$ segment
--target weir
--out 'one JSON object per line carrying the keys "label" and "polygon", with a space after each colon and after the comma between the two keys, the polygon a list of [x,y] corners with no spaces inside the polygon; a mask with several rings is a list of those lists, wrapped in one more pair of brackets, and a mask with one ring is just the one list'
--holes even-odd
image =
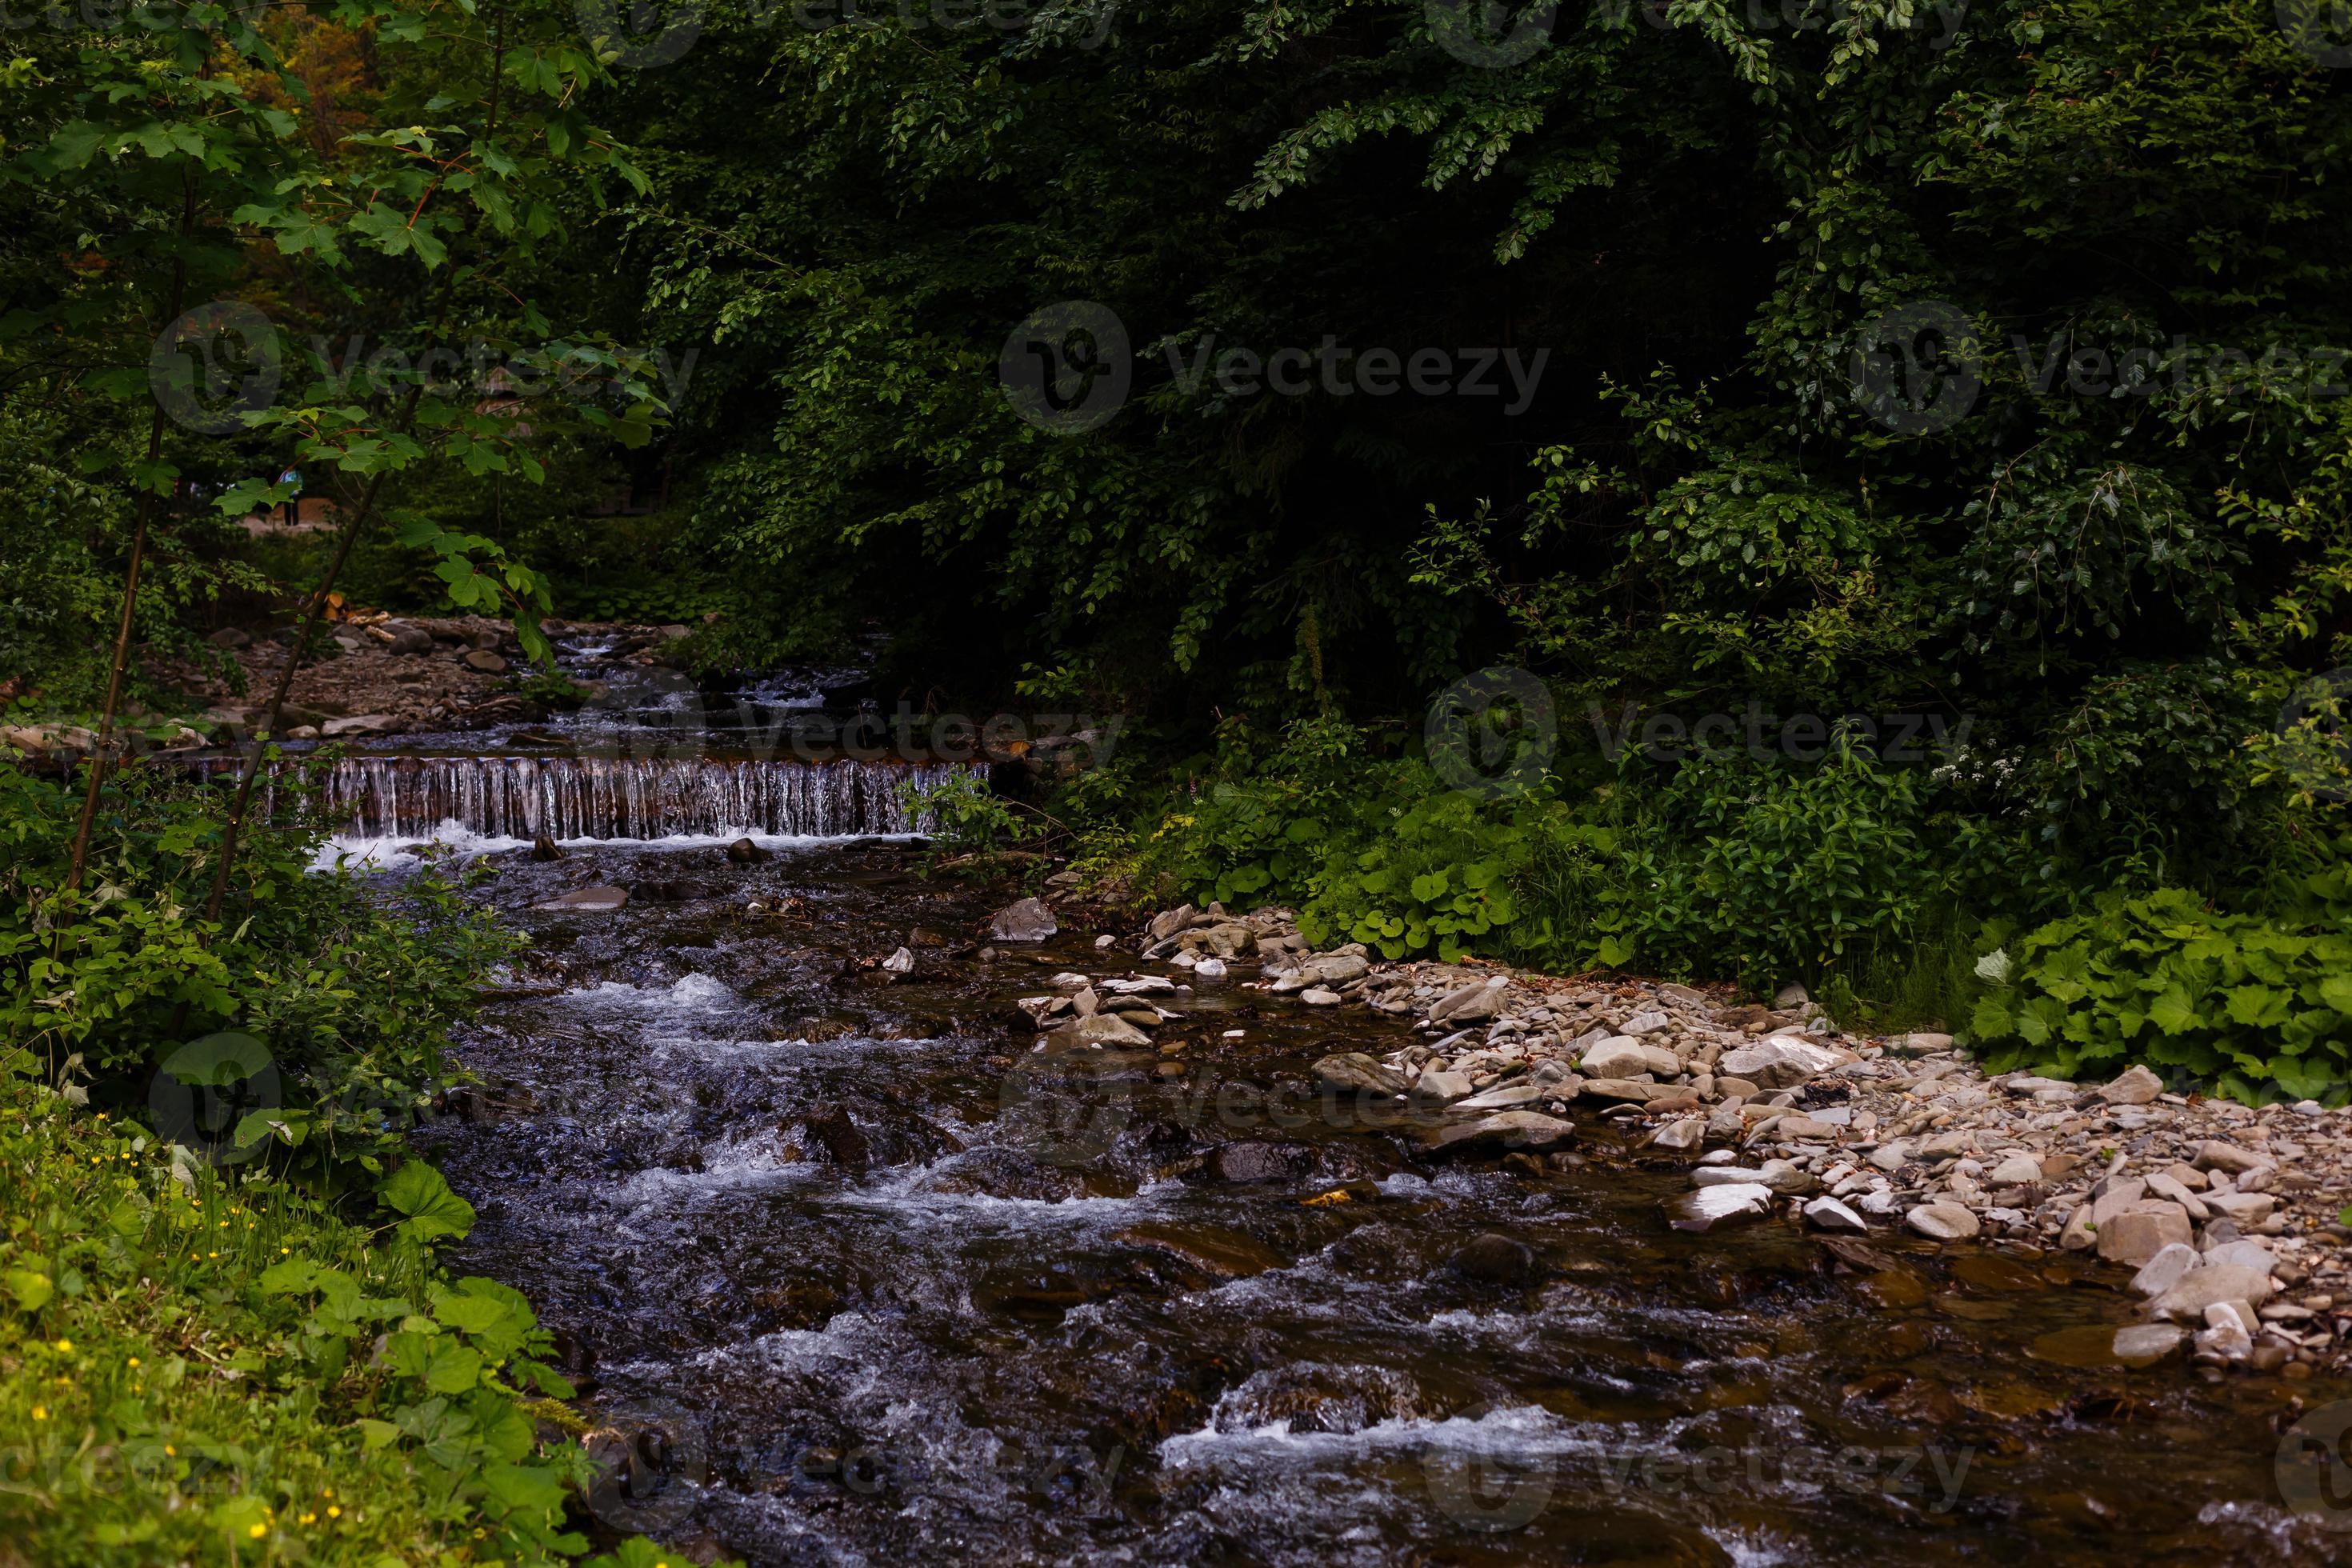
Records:
{"label": "weir", "polygon": [[[326,773],[322,805],[347,816],[348,830],[369,837],[425,836],[449,821],[480,835],[527,837],[544,832],[558,839],[641,839],[738,831],[782,836],[845,837],[919,832],[922,824],[909,818],[899,791],[908,784],[934,787],[957,773],[957,764],[841,761],[814,763],[697,758],[364,755],[340,759]],[[233,771],[233,761],[206,771]]]}

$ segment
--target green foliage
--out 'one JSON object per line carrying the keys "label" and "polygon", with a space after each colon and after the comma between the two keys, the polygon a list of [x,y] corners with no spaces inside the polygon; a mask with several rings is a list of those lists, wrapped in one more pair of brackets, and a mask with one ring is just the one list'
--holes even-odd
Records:
{"label": "green foliage", "polygon": [[287,816],[243,837],[234,882],[243,898],[218,924],[202,921],[200,908],[219,842],[221,802],[203,788],[134,768],[110,777],[84,889],[62,892],[67,850],[81,796],[69,783],[0,766],[0,1039],[14,1068],[83,1083],[100,1103],[143,1105],[159,1067],[194,1068],[186,1083],[218,1082],[216,1043],[246,1038],[275,1069],[283,1102],[226,1131],[231,1151],[249,1159],[265,1142],[323,1172],[344,1158],[375,1159],[454,1077],[445,1056],[449,1025],[469,1015],[482,973],[511,952],[516,939],[461,897],[458,882],[431,871],[409,881],[390,908],[366,898],[347,875],[310,870],[325,833],[301,815],[292,778],[279,787]]}
{"label": "green foliage", "polygon": [[[243,1561],[242,1553],[348,1562],[425,1561],[463,1542],[478,1559],[547,1563],[586,1550],[564,1523],[567,1497],[584,1478],[584,1455],[533,1417],[533,1401],[572,1394],[550,1363],[551,1340],[520,1294],[490,1280],[444,1277],[409,1237],[384,1237],[282,1180],[184,1163],[141,1124],[71,1107],[64,1097],[19,1077],[0,1077],[0,1182],[11,1194],[0,1243],[1,1312],[12,1351],[0,1363],[0,1415],[16,1446],[9,1487],[0,1490],[0,1531],[29,1561],[87,1563]],[[409,1163],[386,1190],[440,1183],[429,1167]]]}
{"label": "green foliage", "polygon": [[1996,1071],[2028,1065],[2058,1077],[2106,1077],[2133,1060],[2148,1063],[2173,1079],[2206,1083],[2251,1103],[2312,1098],[2339,1107],[2352,1099],[2352,932],[2341,907],[2331,923],[2295,926],[2253,915],[2217,912],[2192,892],[2166,888],[2142,897],[2103,897],[2093,910],[2043,924],[1987,957],[1979,971],[1989,981],[1969,1020],[1969,1032]]}

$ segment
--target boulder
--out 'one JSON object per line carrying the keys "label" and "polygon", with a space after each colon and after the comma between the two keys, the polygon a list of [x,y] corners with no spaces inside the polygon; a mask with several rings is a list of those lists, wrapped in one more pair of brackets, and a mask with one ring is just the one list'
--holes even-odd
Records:
{"label": "boulder", "polygon": [[435,640],[430,633],[420,627],[401,621],[385,622],[381,630],[387,635],[387,651],[395,655],[410,655],[429,654],[436,649]]}
{"label": "boulder", "polygon": [[749,837],[737,839],[729,845],[725,851],[726,858],[731,863],[740,866],[747,866],[765,862],[772,858],[771,852],[760,847]]}
{"label": "boulder", "polygon": [[2112,1341],[2111,1353],[2126,1366],[2141,1367],[2154,1364],[2179,1353],[2186,1336],[2182,1330],[2168,1324],[2141,1324],[2117,1329]]}
{"label": "boulder", "polygon": [[1521,1110],[1499,1112],[1471,1123],[1448,1125],[1424,1136],[1423,1142],[1431,1149],[1451,1151],[1543,1149],[1575,1138],[1574,1123],[1537,1112]]}
{"label": "boulder", "polygon": [[1446,1268],[1464,1278],[1490,1284],[1520,1285],[1531,1282],[1539,1273],[1539,1261],[1532,1248],[1511,1237],[1496,1233],[1486,1233],[1473,1238],[1447,1259]]}
{"label": "boulder", "polygon": [[1007,942],[1043,942],[1058,932],[1058,925],[1051,910],[1036,898],[1026,898],[997,911],[991,917],[989,933],[994,940]]}
{"label": "boulder", "polygon": [[1240,1184],[1292,1179],[1310,1172],[1314,1164],[1314,1152],[1304,1145],[1252,1142],[1238,1142],[1221,1144],[1208,1153],[1203,1173],[1213,1181]]}
{"label": "boulder", "polygon": [[1053,1044],[1065,1048],[1122,1047],[1149,1047],[1150,1038],[1133,1025],[1116,1015],[1098,1014],[1076,1019],[1054,1031]]}

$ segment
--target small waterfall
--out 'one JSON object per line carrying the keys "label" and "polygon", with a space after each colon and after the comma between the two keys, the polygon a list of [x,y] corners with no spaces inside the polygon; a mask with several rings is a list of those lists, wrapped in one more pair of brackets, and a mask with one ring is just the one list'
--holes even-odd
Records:
{"label": "small waterfall", "polygon": [[961,770],[953,763],[905,764],[853,761],[814,763],[657,758],[354,755],[331,764],[320,802],[331,815],[347,813],[350,831],[371,837],[425,836],[448,820],[488,836],[530,837],[543,830],[557,839],[650,838],[739,831],[785,836],[842,837],[915,832],[898,792],[908,783],[934,787]]}

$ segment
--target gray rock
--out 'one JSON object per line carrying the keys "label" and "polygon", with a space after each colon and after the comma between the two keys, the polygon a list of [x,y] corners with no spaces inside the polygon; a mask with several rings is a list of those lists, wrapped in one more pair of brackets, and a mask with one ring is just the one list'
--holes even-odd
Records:
{"label": "gray rock", "polygon": [[2276,1256],[2259,1243],[2249,1240],[2238,1240],[2210,1247],[2202,1256],[2206,1266],[2230,1266],[2257,1268],[2267,1274],[2276,1269]]}
{"label": "gray rock", "polygon": [[1080,1048],[1108,1047],[1150,1047],[1150,1037],[1118,1015],[1097,1014],[1077,1019],[1054,1031],[1054,1043],[1066,1048]]}
{"label": "gray rock", "polygon": [[574,889],[533,906],[538,910],[590,912],[616,910],[626,903],[628,895],[625,889],[618,887],[598,885]]}
{"label": "gray rock", "polygon": [[[1200,959],[1194,965],[1192,971],[1196,977],[1212,980],[1224,978],[1229,972],[1226,963],[1222,959],[1212,956]],[[1314,997],[1310,994],[1301,998],[1311,1002]]]}
{"label": "gray rock", "polygon": [[1727,1164],[1701,1165],[1691,1173],[1694,1186],[1739,1185],[1764,1184],[1763,1171]]}
{"label": "gray rock", "polygon": [[2274,1164],[2274,1161],[2224,1142],[2210,1141],[2201,1143],[2194,1163],[2199,1169],[2221,1171],[2236,1173]]}
{"label": "gray rock", "polygon": [[2154,1364],[2179,1353],[2186,1337],[2182,1330],[2168,1324],[2143,1324],[2125,1327],[2116,1331],[2110,1352],[2126,1366],[2141,1367]]}
{"label": "gray rock", "polygon": [[990,934],[994,940],[1007,942],[1042,942],[1055,934],[1059,928],[1052,911],[1034,897],[1024,899],[996,912],[991,917]]}
{"label": "gray rock", "polygon": [[2147,1067],[2136,1065],[2107,1084],[2094,1091],[2094,1098],[2110,1105],[2144,1105],[2151,1103],[2163,1092],[2163,1081]]}
{"label": "gray rock", "polygon": [[1456,1123],[1437,1129],[1423,1140],[1427,1146],[1451,1151],[1492,1148],[1517,1150],[1546,1148],[1575,1138],[1574,1123],[1529,1110],[1517,1110],[1496,1113],[1472,1123]]}
{"label": "gray rock", "polygon": [[1627,1036],[1610,1037],[1586,1051],[1579,1063],[1581,1071],[1591,1078],[1631,1078],[1654,1070],[1644,1047]]}
{"label": "gray rock", "polygon": [[1502,975],[1473,983],[1448,994],[1430,1007],[1429,1016],[1433,1019],[1463,1023],[1492,1018],[1500,1011],[1506,979]]}
{"label": "gray rock", "polygon": [[430,633],[422,628],[403,622],[392,621],[384,623],[382,629],[390,635],[387,652],[396,655],[417,655],[433,653],[436,645]]}
{"label": "gray rock", "polygon": [[2146,1265],[2168,1247],[2179,1247],[2188,1251],[2195,1232],[2186,1214],[2175,1205],[2130,1209],[2115,1215],[2097,1226],[2097,1249],[2100,1258],[2135,1268]]}
{"label": "gray rock", "polygon": [[502,674],[509,668],[508,661],[499,654],[487,648],[475,648],[463,655],[461,661],[467,669],[485,674]]}
{"label": "gray rock", "polygon": [[322,735],[329,738],[357,734],[381,734],[394,732],[403,727],[402,721],[391,715],[378,713],[328,719],[320,728]]}
{"label": "gray rock", "polygon": [[1391,1096],[1408,1092],[1412,1081],[1367,1053],[1355,1052],[1329,1055],[1315,1062],[1312,1071],[1318,1083],[1343,1092]]}
{"label": "gray rock", "polygon": [[1693,1116],[1675,1119],[1665,1123],[1652,1133],[1649,1142],[1652,1146],[1674,1152],[1683,1152],[1697,1148],[1704,1142],[1706,1126],[1703,1119]]}
{"label": "gray rock", "polygon": [[1791,984],[1783,987],[1776,994],[1772,1005],[1776,1011],[1783,1011],[1805,1005],[1811,999],[1805,987],[1798,984]]}
{"label": "gray rock", "polygon": [[1976,1237],[1980,1231],[1980,1223],[1973,1213],[1957,1203],[1939,1201],[1922,1205],[1910,1210],[1905,1216],[1906,1225],[1919,1235],[1940,1241],[1965,1240]]}
{"label": "gray rock", "polygon": [[1335,953],[1321,955],[1309,960],[1300,971],[1310,980],[1336,985],[1360,978],[1368,973],[1370,966],[1366,959],[1356,954]]}
{"label": "gray rock", "polygon": [[1191,904],[1187,903],[1152,918],[1147,929],[1150,938],[1155,941],[1164,941],[1189,928],[1196,910]]}
{"label": "gray rock", "polygon": [[2241,1300],[2258,1306],[2273,1293],[2274,1284],[2268,1271],[2237,1266],[2207,1264],[2186,1273],[2179,1282],[2149,1304],[2148,1310],[2153,1317],[2174,1321],[2201,1321],[2206,1309],[2219,1302]]}
{"label": "gray rock", "polygon": [[1673,1228],[1703,1233],[1768,1215],[1774,1194],[1770,1188],[1756,1183],[1711,1185],[1700,1188],[1675,1201],[1670,1206]]}
{"label": "gray rock", "polygon": [[2269,1218],[2275,1206],[2275,1199],[2267,1193],[2228,1192],[2209,1194],[2204,1200],[2207,1208],[2229,1219],[2242,1228],[2258,1225]]}
{"label": "gray rock", "polygon": [[239,628],[225,627],[209,635],[207,641],[215,647],[232,650],[244,648],[252,645],[253,639],[250,634]]}
{"label": "gray rock", "polygon": [[1473,1086],[1468,1074],[1444,1070],[1425,1070],[1414,1085],[1412,1093],[1422,1100],[1444,1103],[1469,1098],[1473,1091]]}
{"label": "gray rock", "polygon": [[1717,1075],[1748,1079],[1769,1089],[1793,1088],[1832,1069],[1845,1058],[1840,1052],[1787,1037],[1770,1037],[1725,1053],[1717,1063]]}
{"label": "gray rock", "polygon": [[1846,1205],[1831,1196],[1819,1196],[1806,1204],[1802,1211],[1805,1221],[1816,1228],[1836,1232],[1864,1232],[1868,1228],[1866,1223]]}
{"label": "gray rock", "polygon": [[908,973],[914,969],[914,958],[909,949],[901,946],[882,962],[880,967],[887,972],[897,973]]}
{"label": "gray rock", "polygon": [[2030,1155],[2016,1152],[2005,1157],[1983,1179],[1988,1186],[1999,1187],[2038,1184],[2042,1179],[2041,1164]]}
{"label": "gray rock", "polygon": [[1489,1089],[1454,1105],[1453,1109],[1458,1111],[1495,1111],[1513,1109],[1534,1102],[1543,1096],[1544,1090],[1533,1083],[1523,1080]]}
{"label": "gray rock", "polygon": [[1318,1006],[1331,1006],[1339,1005],[1342,999],[1339,994],[1326,987],[1318,985],[1310,988],[1300,994],[1299,1000],[1305,1005]]}
{"label": "gray rock", "polygon": [[1671,1021],[1664,1013],[1654,1010],[1639,1012],[1628,1019],[1621,1027],[1621,1033],[1629,1037],[1638,1037],[1667,1027]]}
{"label": "gray rock", "polygon": [[2131,1288],[2143,1298],[2153,1299],[2163,1295],[2179,1282],[2184,1276],[2200,1264],[2198,1255],[2192,1247],[2176,1244],[2164,1247],[2139,1268],[2131,1281]]}

